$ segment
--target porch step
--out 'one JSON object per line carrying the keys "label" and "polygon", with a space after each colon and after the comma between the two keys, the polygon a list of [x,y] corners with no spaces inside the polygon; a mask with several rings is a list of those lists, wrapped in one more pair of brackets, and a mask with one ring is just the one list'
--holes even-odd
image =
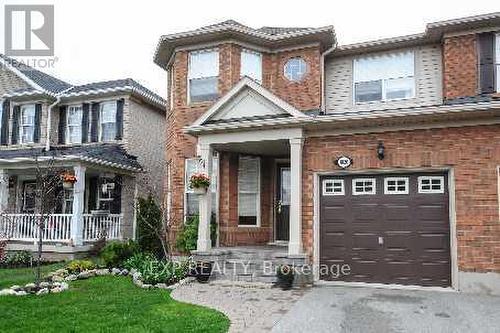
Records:
{"label": "porch step", "polygon": [[307,263],[305,257],[291,258],[287,256],[287,248],[280,246],[257,246],[253,247],[244,247],[216,248],[207,253],[200,254],[200,253],[194,255],[195,260],[213,261],[213,273],[211,279],[237,281],[272,283],[277,281],[276,268],[281,265],[290,265],[301,266]]}

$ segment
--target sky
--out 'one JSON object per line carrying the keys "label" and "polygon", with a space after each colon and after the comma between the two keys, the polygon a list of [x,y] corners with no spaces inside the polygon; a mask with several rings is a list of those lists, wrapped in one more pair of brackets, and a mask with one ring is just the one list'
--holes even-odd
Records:
{"label": "sky", "polygon": [[[42,70],[72,84],[82,84],[94,81],[117,79],[131,77],[162,96],[166,95],[166,72],[153,63],[154,50],[161,35],[184,31],[230,19],[255,28],[263,26],[317,26],[334,25],[339,44],[345,44],[387,37],[423,32],[427,23],[466,16],[500,11],[500,0],[420,0],[416,1],[392,0],[365,1],[301,0],[254,0],[247,2],[232,0],[189,1],[133,0],[1,0],[0,5],[0,18],[4,19],[4,4],[53,4],[55,11],[55,66]],[[3,54],[4,40],[4,24],[0,24],[0,48]]]}

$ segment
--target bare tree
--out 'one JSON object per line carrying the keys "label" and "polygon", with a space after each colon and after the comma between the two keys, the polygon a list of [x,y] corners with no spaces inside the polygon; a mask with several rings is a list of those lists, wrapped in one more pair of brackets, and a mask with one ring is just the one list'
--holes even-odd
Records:
{"label": "bare tree", "polygon": [[51,215],[55,213],[59,202],[62,200],[64,193],[62,185],[61,171],[62,170],[55,165],[55,160],[52,156],[45,164],[40,163],[39,156],[37,155],[34,157],[35,161],[35,177],[36,181],[35,194],[35,210],[33,216],[33,221],[36,226],[38,239],[36,265],[36,276],[35,283],[39,285],[41,278],[41,267],[43,248],[43,241],[47,224]]}
{"label": "bare tree", "polygon": [[[39,152],[33,153],[34,166],[35,188],[33,193],[34,197],[35,208],[33,212],[26,213],[29,224],[34,226],[33,230],[33,235],[37,240],[35,282],[38,286],[41,281],[41,268],[43,248],[43,242],[46,228],[52,214],[54,214],[62,198],[64,192],[63,190],[61,174],[61,168],[56,165],[55,157],[48,156],[42,159]],[[4,238],[8,241],[11,236],[9,233],[15,229],[15,225],[19,222],[16,217],[9,214],[5,211],[1,211],[0,216],[2,223]]]}

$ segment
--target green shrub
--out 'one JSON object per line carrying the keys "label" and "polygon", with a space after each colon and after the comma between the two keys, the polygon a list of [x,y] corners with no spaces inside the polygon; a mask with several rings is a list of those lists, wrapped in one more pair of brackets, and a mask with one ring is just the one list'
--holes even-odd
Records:
{"label": "green shrub", "polygon": [[96,266],[92,261],[88,260],[72,260],[66,267],[66,268],[69,272],[73,274],[82,272],[83,271],[90,270],[96,268]]}
{"label": "green shrub", "polygon": [[114,241],[108,243],[102,250],[99,257],[103,260],[105,266],[110,268],[115,267],[122,267],[124,262],[133,255],[140,251],[136,242],[130,240],[126,242]]}
{"label": "green shrub", "polygon": [[164,256],[162,244],[158,236],[162,234],[163,222],[161,209],[156,203],[151,195],[146,198],[138,198],[138,205],[137,228],[137,241],[141,251],[153,254],[160,258]]}
{"label": "green shrub", "polygon": [[155,259],[152,255],[141,252],[137,253],[136,253],[129,258],[124,262],[123,267],[129,270],[134,269],[138,271],[140,271],[145,264],[150,261],[154,259]]}
{"label": "green shrub", "polygon": [[163,259],[159,259],[150,254],[137,253],[125,261],[124,267],[130,270],[134,269],[141,273],[143,282],[147,284],[155,284],[159,283],[172,284],[177,282],[186,276],[188,271],[189,265],[189,261],[176,262]]}
{"label": "green shrub", "polygon": [[[198,234],[199,216],[192,216],[194,217],[189,217],[179,233],[177,234],[176,241],[176,249],[183,253],[188,253],[196,249],[197,243]],[[217,234],[217,227],[215,219],[215,216],[212,216],[210,228],[212,246],[216,246],[215,245]]]}
{"label": "green shrub", "polygon": [[29,251],[24,250],[22,251],[17,251],[12,253],[6,256],[5,263],[8,266],[27,266],[31,265],[33,261],[33,257],[31,252]]}

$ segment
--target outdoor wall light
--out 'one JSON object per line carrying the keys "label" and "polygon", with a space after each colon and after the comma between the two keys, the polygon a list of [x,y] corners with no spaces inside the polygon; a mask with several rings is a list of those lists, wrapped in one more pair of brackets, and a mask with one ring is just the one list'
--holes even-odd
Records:
{"label": "outdoor wall light", "polygon": [[381,140],[378,144],[377,149],[377,156],[379,160],[383,160],[385,156],[385,146],[384,146],[382,141]]}

